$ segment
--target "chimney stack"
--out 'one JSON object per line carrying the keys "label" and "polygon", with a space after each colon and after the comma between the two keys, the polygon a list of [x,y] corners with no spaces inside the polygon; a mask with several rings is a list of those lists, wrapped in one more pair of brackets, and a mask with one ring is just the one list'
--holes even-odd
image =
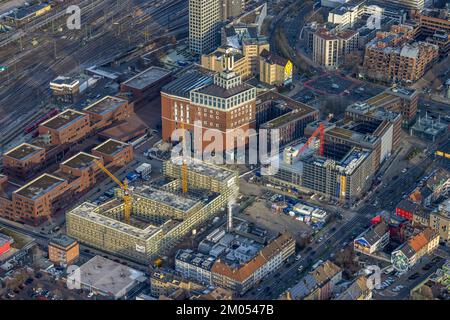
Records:
{"label": "chimney stack", "polygon": [[232,201],[231,200],[228,204],[228,211],[227,228],[228,232],[231,232],[233,228],[233,210],[234,202]]}

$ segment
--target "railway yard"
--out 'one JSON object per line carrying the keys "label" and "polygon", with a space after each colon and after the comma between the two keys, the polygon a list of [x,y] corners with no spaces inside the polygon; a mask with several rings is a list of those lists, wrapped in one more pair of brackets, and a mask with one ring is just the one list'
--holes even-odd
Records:
{"label": "railway yard", "polygon": [[[113,63],[118,56],[122,57],[128,53],[145,53],[146,48],[163,35],[180,37],[187,35],[187,1],[182,0],[153,2],[138,0],[119,1],[115,0],[91,0],[87,1],[70,1],[81,8],[81,30],[69,30],[66,25],[66,19],[70,16],[64,11],[68,4],[63,7],[57,7],[47,14],[24,26],[19,27],[0,35],[0,64],[7,67],[8,71],[1,74],[0,89],[0,146],[5,150],[14,139],[25,139],[20,134],[27,125],[49,111],[50,92],[48,88],[49,82],[59,75],[71,74],[85,68]],[[177,12],[169,16],[168,12]],[[17,117],[18,112],[21,116]]]}

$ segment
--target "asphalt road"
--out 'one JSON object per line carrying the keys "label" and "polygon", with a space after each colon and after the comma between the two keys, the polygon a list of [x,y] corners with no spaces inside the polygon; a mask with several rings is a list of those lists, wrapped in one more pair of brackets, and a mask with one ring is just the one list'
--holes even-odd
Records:
{"label": "asphalt road", "polygon": [[[329,258],[331,253],[335,252],[351,241],[370,224],[371,220],[379,210],[387,209],[392,211],[399,200],[403,192],[412,190],[416,185],[418,180],[425,170],[433,161],[431,157],[426,157],[418,164],[410,168],[407,173],[398,177],[397,179],[389,181],[387,186],[382,189],[379,193],[373,193],[369,195],[363,205],[357,210],[357,214],[350,220],[346,222],[336,230],[333,234],[326,238],[319,244],[315,242],[311,245],[312,249],[308,255],[305,249],[300,252],[302,259],[295,262],[287,268],[285,267],[278,271],[279,276],[269,275],[268,279],[265,280],[258,285],[263,289],[259,291],[251,290],[243,298],[260,300],[276,298],[288,288],[296,284],[300,277],[298,269],[301,264],[304,268],[302,273],[309,271],[307,268],[320,259],[324,261]],[[380,204],[376,207],[373,206],[375,198],[382,199]],[[430,145],[430,152],[436,149],[438,144]],[[271,289],[268,291],[264,290],[267,286]],[[401,296],[402,292],[398,294]]]}
{"label": "asphalt road", "polygon": [[[432,257],[424,257],[424,259],[413,267],[413,268],[398,278],[388,287],[384,290],[374,290],[374,299],[377,300],[403,300],[409,298],[411,290],[417,286],[426,279],[439,268],[445,263],[445,259],[441,258],[438,262],[434,263],[432,267],[428,270],[421,269],[434,258]],[[391,290],[400,285],[404,287],[398,292]],[[416,273],[420,275],[415,279],[409,278]]]}

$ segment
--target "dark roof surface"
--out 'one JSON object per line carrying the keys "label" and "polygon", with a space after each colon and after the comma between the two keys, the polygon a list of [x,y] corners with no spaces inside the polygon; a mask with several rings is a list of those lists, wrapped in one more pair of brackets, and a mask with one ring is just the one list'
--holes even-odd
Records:
{"label": "dark roof surface", "polygon": [[213,83],[213,79],[212,76],[203,74],[203,73],[197,71],[193,71],[184,75],[164,86],[161,90],[161,92],[172,95],[181,96],[179,97],[189,98],[190,92],[191,90],[196,89],[209,84]]}
{"label": "dark roof surface", "polygon": [[229,89],[224,88],[215,84],[211,84],[207,86],[201,88],[197,90],[197,92],[217,97],[223,98],[225,99],[246,91],[252,89],[253,87],[245,83],[242,83],[238,85]]}
{"label": "dark roof surface", "polygon": [[260,57],[262,58],[266,61],[271,64],[275,64],[279,65],[284,66],[287,64],[288,60],[274,53],[270,52],[265,49],[261,52]]}

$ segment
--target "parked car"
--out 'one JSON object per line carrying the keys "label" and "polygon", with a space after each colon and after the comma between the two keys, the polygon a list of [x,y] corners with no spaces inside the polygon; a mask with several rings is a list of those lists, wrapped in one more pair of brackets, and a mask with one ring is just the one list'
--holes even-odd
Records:
{"label": "parked car", "polygon": [[421,268],[425,271],[427,271],[432,268],[433,264],[429,263],[426,264],[426,265]]}
{"label": "parked car", "polygon": [[415,273],[407,278],[410,280],[414,280],[418,278],[420,276],[419,273],[415,272],[417,273]]}

